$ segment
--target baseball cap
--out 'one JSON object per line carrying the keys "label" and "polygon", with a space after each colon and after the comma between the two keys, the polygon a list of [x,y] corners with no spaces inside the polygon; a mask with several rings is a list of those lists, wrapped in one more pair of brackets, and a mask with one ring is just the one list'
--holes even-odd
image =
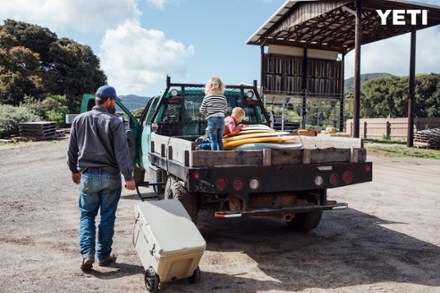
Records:
{"label": "baseball cap", "polygon": [[96,92],[96,97],[101,98],[110,98],[114,99],[118,101],[121,101],[117,96],[115,88],[111,86],[105,85],[100,87],[99,87]]}

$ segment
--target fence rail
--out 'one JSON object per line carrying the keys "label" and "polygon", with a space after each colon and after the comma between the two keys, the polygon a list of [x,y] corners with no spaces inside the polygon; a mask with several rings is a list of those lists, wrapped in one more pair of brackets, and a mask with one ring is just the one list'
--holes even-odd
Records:
{"label": "fence rail", "polygon": [[[408,118],[369,118],[367,119],[360,119],[360,136],[363,138],[381,138],[385,136],[394,139],[407,139],[408,122]],[[440,118],[414,118],[414,132],[429,129],[440,127]],[[353,133],[353,119],[347,119],[346,122],[346,132],[352,135]]]}

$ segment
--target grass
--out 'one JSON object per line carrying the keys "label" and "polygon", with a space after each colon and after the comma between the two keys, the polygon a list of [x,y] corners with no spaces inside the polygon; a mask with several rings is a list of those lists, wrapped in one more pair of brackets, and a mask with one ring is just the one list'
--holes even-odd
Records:
{"label": "grass", "polygon": [[371,154],[381,155],[391,157],[413,157],[420,158],[433,159],[440,160],[440,150],[428,149],[409,148],[404,145],[398,144],[392,143],[394,144],[386,143],[387,144],[381,143],[372,143],[366,142],[365,147],[367,148],[367,152]]}
{"label": "grass", "polygon": [[390,138],[384,136],[382,139],[365,138],[364,141],[365,142],[377,143],[394,144],[406,145],[406,140],[393,140]]}

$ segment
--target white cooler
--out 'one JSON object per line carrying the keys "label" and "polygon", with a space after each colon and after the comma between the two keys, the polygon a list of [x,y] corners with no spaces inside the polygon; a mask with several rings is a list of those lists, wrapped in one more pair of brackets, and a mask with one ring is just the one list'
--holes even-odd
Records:
{"label": "white cooler", "polygon": [[206,248],[206,243],[196,226],[191,220],[187,212],[179,200],[162,200],[156,201],[142,202],[135,206],[136,221],[134,226],[133,237],[133,243],[142,264],[146,271],[145,276],[145,282],[147,289],[151,292],[156,291],[161,283],[169,281],[186,278],[193,283],[199,280],[200,276],[200,272],[198,265],[203,254]]}

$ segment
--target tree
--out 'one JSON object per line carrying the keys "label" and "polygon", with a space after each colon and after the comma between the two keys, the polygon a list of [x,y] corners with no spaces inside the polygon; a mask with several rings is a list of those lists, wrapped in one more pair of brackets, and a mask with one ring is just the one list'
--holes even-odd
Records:
{"label": "tree", "polygon": [[30,95],[38,98],[42,93],[43,87],[42,79],[40,75],[40,70],[39,55],[24,47],[18,46],[16,47],[11,47],[9,51],[0,48],[0,102],[3,104],[18,105],[22,102],[25,95]]}
{"label": "tree", "polygon": [[74,111],[79,106],[81,99],[83,93],[87,93],[94,92],[99,85],[105,84],[106,77],[100,68],[99,59],[93,53],[90,47],[78,43],[69,39],[63,38],[52,44],[50,51],[52,69],[45,74],[46,88],[50,93],[58,95],[66,95],[69,99],[69,110]]}
{"label": "tree", "polygon": [[48,54],[50,48],[52,43],[58,41],[57,35],[46,28],[41,27],[37,25],[30,24],[23,22],[8,19],[4,21],[4,25],[0,27],[0,31],[2,31],[7,34],[14,36],[19,45],[27,48],[31,50],[32,52],[39,53],[43,67],[47,66],[48,61],[50,58]]}
{"label": "tree", "polygon": [[[361,117],[375,118],[394,117],[407,117],[408,101],[408,77],[398,77],[394,76],[392,77],[378,78],[365,83],[362,87],[363,94],[361,98]],[[440,113],[440,74],[425,75],[416,76],[416,94],[414,103],[415,107],[415,117],[438,117]]]}
{"label": "tree", "polygon": [[78,112],[82,94],[92,92],[99,86],[106,83],[107,77],[101,69],[99,60],[94,54],[90,47],[65,38],[58,39],[56,34],[47,29],[40,26],[12,20],[6,20],[3,26],[0,26],[0,102],[15,105],[20,104],[26,95],[41,100],[46,96],[53,95],[65,95],[69,101],[68,110],[73,113]]}

